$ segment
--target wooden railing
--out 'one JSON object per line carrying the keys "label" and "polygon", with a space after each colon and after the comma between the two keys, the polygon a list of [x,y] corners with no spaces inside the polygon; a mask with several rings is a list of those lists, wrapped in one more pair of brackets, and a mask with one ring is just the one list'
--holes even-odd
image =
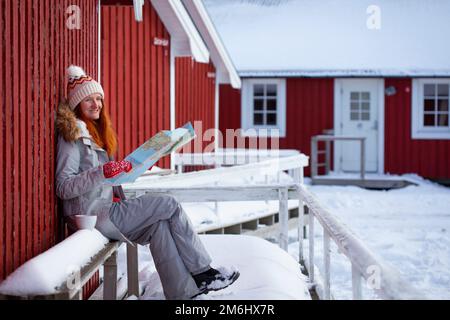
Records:
{"label": "wooden railing", "polygon": [[[318,167],[325,167],[325,174],[328,174],[330,172],[331,164],[331,143],[337,141],[359,141],[360,145],[360,174],[361,180],[365,180],[365,161],[366,157],[365,152],[365,137],[343,136],[322,135],[318,135],[311,138],[311,178],[315,179],[314,178],[318,176]],[[320,151],[317,144],[321,141],[325,142],[325,149]],[[325,154],[325,163],[319,163],[319,154]]]}
{"label": "wooden railing", "polygon": [[291,149],[282,149],[284,150],[274,149],[259,150],[255,149],[218,149],[217,151],[208,153],[175,153],[173,159],[177,172],[182,174],[184,166],[213,166],[217,168],[224,166],[233,166],[259,162],[270,159],[277,159],[291,156],[300,155],[299,151]]}
{"label": "wooden railing", "polygon": [[[315,260],[314,247],[315,249],[314,237],[315,219],[319,222],[324,231],[324,282],[321,286],[324,290],[317,290],[321,299],[331,299],[330,268],[330,241],[334,241],[350,262],[352,266],[352,286],[354,299],[362,299],[362,279],[375,282],[372,288],[381,299],[420,299],[424,297],[410,285],[403,280],[399,273],[373,254],[353,232],[336,217],[323,208],[318,201],[303,185],[303,168],[308,165],[308,157],[298,153],[287,153],[277,159],[269,157],[265,160],[232,167],[225,167],[169,176],[162,176],[147,182],[143,180],[131,185],[124,185],[124,190],[127,197],[135,197],[146,193],[169,194],[181,202],[237,201],[256,201],[279,200],[279,244],[281,248],[287,251],[288,245],[288,200],[299,200],[298,238],[299,248],[299,262],[307,267],[310,282],[314,285],[318,285],[314,269]],[[213,183],[229,176],[251,176],[265,174],[271,174],[288,170],[294,179],[291,183],[285,183],[254,185],[244,185],[224,187]],[[304,258],[305,218],[308,213],[309,237],[309,252],[308,261]],[[173,187],[180,181],[204,184],[206,180],[212,184],[206,186]],[[193,164],[204,165],[192,160],[188,165]]]}
{"label": "wooden railing", "polygon": [[[316,284],[316,280],[314,267],[315,263],[315,241],[314,232],[316,219],[323,228],[323,283],[320,290],[316,290],[322,299],[331,299],[330,266],[330,240],[334,241],[338,248],[347,258],[351,263],[353,299],[358,300],[363,298],[362,293],[362,279],[367,281],[368,288],[374,290],[377,296],[383,299],[423,299],[424,295],[418,291],[405,281],[402,278],[398,271],[389,266],[372,252],[352,231],[335,216],[323,208],[317,199],[302,185],[297,185],[299,197],[304,204],[303,208],[308,211],[309,231],[309,250],[308,263],[304,264],[306,265],[311,283]],[[300,245],[299,252],[299,261],[304,263],[303,248],[302,241],[299,241]],[[303,219],[299,219],[299,239],[303,239]],[[304,214],[299,213],[299,217],[303,217]]]}
{"label": "wooden railing", "polygon": [[[296,191],[296,186],[303,182],[303,168],[308,165],[308,157],[297,152],[285,152],[283,157],[269,157],[265,160],[246,164],[199,171],[169,176],[160,176],[141,179],[134,183],[123,185],[126,197],[136,197],[146,193],[159,194],[168,194],[173,196],[180,202],[206,202],[231,201],[260,201],[279,200],[280,206],[279,210],[280,230],[280,246],[287,251],[289,208],[288,210],[288,199],[299,199]],[[264,184],[243,185],[222,187],[217,183],[225,178],[235,176],[244,177],[262,176],[266,176]],[[290,171],[295,180],[290,183],[281,183],[269,184],[267,177],[283,171]],[[204,165],[199,156],[190,158],[195,160],[187,164]],[[173,187],[181,182],[185,183],[189,181],[190,187]],[[207,183],[213,186],[194,186]],[[225,163],[230,165],[231,160]]]}

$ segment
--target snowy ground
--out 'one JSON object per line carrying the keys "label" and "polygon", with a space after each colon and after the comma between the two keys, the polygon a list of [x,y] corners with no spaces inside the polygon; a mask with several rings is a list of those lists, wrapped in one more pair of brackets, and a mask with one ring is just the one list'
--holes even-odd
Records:
{"label": "snowy ground", "polygon": [[[413,286],[423,291],[428,298],[437,299],[450,299],[450,188],[446,188],[422,179],[416,176],[406,176],[420,185],[396,190],[384,191],[372,191],[354,187],[324,186],[309,186],[310,190],[318,197],[324,207],[337,216],[356,233],[371,250],[397,269]],[[332,291],[336,299],[347,299],[351,297],[351,288],[350,265],[343,256],[337,253],[337,248],[333,245],[331,260]],[[317,268],[322,269],[322,259],[321,230],[317,230],[316,239]],[[291,243],[289,252],[294,256],[298,256],[298,243]]]}

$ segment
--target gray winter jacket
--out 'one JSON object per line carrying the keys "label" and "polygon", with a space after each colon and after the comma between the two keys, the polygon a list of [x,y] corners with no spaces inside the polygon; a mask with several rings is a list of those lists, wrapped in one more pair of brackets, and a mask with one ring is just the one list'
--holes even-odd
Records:
{"label": "gray winter jacket", "polygon": [[109,216],[109,212],[112,205],[113,193],[117,196],[122,198],[123,194],[120,189],[102,185],[105,179],[102,165],[110,160],[107,152],[96,144],[89,133],[85,123],[77,118],[67,104],[61,104],[58,111],[56,123],[58,131],[56,174],[56,194],[62,201],[63,212],[69,226],[74,226],[73,215],[97,215],[96,228],[106,237],[116,240],[128,241],[125,237],[112,222]]}

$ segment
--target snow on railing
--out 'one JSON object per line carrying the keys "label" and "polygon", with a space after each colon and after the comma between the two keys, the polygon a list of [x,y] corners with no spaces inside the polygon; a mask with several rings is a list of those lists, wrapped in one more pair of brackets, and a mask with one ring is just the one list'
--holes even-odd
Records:
{"label": "snow on railing", "polygon": [[296,150],[290,150],[286,149],[282,150],[276,149],[218,149],[217,151],[208,153],[175,153],[173,159],[178,173],[183,173],[183,166],[204,166],[206,165],[218,167],[225,166],[232,166],[253,163],[259,162],[270,159],[278,159],[296,155],[300,155],[300,152]]}
{"label": "snow on railing", "polygon": [[[350,260],[352,268],[352,283],[353,299],[358,300],[362,299],[362,279],[366,280],[370,289],[374,290],[378,297],[382,299],[423,299],[424,295],[404,280],[397,270],[389,266],[380,258],[375,256],[353,232],[333,215],[323,208],[318,201],[303,185],[298,184],[299,196],[308,209],[309,219],[309,264],[306,265],[311,283],[315,283],[315,276],[314,267],[315,263],[314,254],[314,223],[315,219],[320,223],[323,228],[324,271],[323,280],[323,295],[322,299],[331,299],[330,287],[330,239],[334,241],[342,253]],[[303,229],[304,221],[304,215],[299,212],[299,239],[304,239]],[[302,240],[299,240],[299,260],[304,261]]]}

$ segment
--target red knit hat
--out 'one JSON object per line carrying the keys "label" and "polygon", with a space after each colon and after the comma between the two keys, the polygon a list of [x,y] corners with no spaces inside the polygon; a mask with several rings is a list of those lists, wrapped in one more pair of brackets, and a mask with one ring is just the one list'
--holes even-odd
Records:
{"label": "red knit hat", "polygon": [[82,68],[77,66],[72,65],[66,70],[67,84],[67,99],[70,107],[73,111],[77,105],[85,98],[90,95],[94,93],[100,93],[104,98],[104,92],[102,86],[96,81],[86,74]]}

